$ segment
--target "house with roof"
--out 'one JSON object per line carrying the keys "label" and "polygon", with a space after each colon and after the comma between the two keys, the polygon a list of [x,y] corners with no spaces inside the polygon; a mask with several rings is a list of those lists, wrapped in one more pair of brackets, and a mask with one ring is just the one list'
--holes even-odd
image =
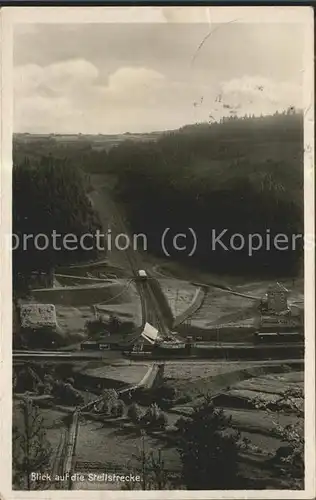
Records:
{"label": "house with roof", "polygon": [[142,351],[143,349],[150,350],[159,342],[159,333],[157,329],[147,322],[144,326],[137,331],[125,334],[119,333],[114,333],[105,332],[101,334],[96,338],[81,343],[81,349],[98,349],[105,350],[109,349],[116,350],[129,350]]}

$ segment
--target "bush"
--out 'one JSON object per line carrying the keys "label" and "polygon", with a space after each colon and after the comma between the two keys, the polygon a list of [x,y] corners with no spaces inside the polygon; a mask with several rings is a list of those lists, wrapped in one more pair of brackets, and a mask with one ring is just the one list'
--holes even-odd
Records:
{"label": "bush", "polygon": [[102,398],[104,402],[107,401],[111,402],[112,403],[117,402],[118,398],[118,395],[115,389],[104,389],[102,392]]}
{"label": "bush", "polygon": [[166,384],[149,389],[140,388],[134,391],[134,395],[135,399],[141,404],[146,405],[157,404],[161,408],[167,409],[173,406],[175,402],[177,396],[177,392],[175,388]]}
{"label": "bush", "polygon": [[241,485],[238,468],[240,447],[240,435],[232,430],[231,425],[231,419],[227,418],[222,411],[214,407],[209,399],[206,397],[204,402],[195,408],[190,418],[178,420],[177,425],[180,432],[178,449],[182,463],[182,478],[184,483],[188,489],[197,490],[201,489],[206,490],[239,489]]}
{"label": "bush", "polygon": [[98,412],[103,414],[109,416],[113,415],[116,411],[112,409],[117,407],[118,401],[118,396],[117,392],[113,389],[104,389],[102,392],[102,400],[99,402],[98,407]]}
{"label": "bush", "polygon": [[163,412],[162,411],[158,417],[157,422],[157,427],[163,429],[167,426],[168,422],[168,420],[167,415]]}
{"label": "bush", "polygon": [[43,383],[38,383],[36,388],[36,392],[40,395],[46,394],[45,393],[45,384]]}
{"label": "bush", "polygon": [[152,428],[164,428],[167,424],[167,417],[165,413],[161,411],[161,410],[157,405],[155,402],[154,404],[150,405],[146,412],[142,418],[142,424],[146,425]]}
{"label": "bush", "polygon": [[120,400],[119,400],[115,403],[114,403],[111,409],[111,415],[114,417],[123,417],[125,413],[125,405],[124,401]]}
{"label": "bush", "polygon": [[176,422],[175,425],[176,429],[181,433],[184,432],[188,424],[189,419],[186,417],[181,416]]}
{"label": "bush", "polygon": [[160,408],[164,410],[167,410],[173,407],[171,406],[174,406],[174,401],[170,400],[161,399],[159,403]]}
{"label": "bush", "polygon": [[134,423],[139,423],[142,417],[142,413],[141,409],[137,403],[133,403],[132,405],[128,407],[127,415],[130,420]]}
{"label": "bush", "polygon": [[87,320],[85,324],[85,327],[88,332],[89,335],[94,335],[104,333],[107,331],[107,324],[103,319],[99,318],[95,319],[89,320]]}
{"label": "bush", "polygon": [[14,488],[20,490],[33,490],[38,488],[35,482],[31,482],[31,471],[43,472],[49,468],[52,458],[54,454],[50,444],[47,439],[44,421],[38,406],[34,404],[31,399],[24,397],[22,401],[18,402],[21,414],[21,418],[18,426],[13,424],[12,435],[12,476]]}
{"label": "bush", "polygon": [[149,404],[153,401],[153,393],[151,390],[140,387],[141,388],[136,388],[133,392],[133,399],[136,401],[140,404],[145,406]]}
{"label": "bush", "polygon": [[52,394],[57,400],[63,404],[72,406],[73,405],[77,405],[83,403],[84,399],[80,392],[73,388],[71,384],[60,381],[56,381],[52,388]]}
{"label": "bush", "polygon": [[150,405],[143,416],[143,422],[149,424],[157,420],[160,412],[158,405],[155,403],[154,403]]}
{"label": "bush", "polygon": [[51,386],[54,382],[54,378],[49,374],[45,374],[44,377],[44,383],[46,384],[50,384]]}
{"label": "bush", "polygon": [[282,444],[277,450],[271,460],[271,464],[276,467],[278,474],[283,476],[287,479],[290,489],[302,489],[304,486],[304,472],[305,468],[304,457],[305,446],[303,417],[304,413],[304,392],[299,388],[286,390],[273,404],[257,399],[255,403],[256,407],[269,412],[274,411],[278,413],[290,413],[297,416],[297,422],[285,426],[277,425],[271,430],[271,434],[282,440]]}
{"label": "bush", "polygon": [[176,404],[184,404],[192,401],[192,397],[189,393],[185,393],[176,399]]}
{"label": "bush", "polygon": [[153,395],[153,400],[157,403],[160,408],[167,409],[171,408],[174,404],[176,400],[177,396],[177,390],[173,387],[169,385],[165,384],[163,384],[156,389]]}
{"label": "bush", "polygon": [[158,399],[169,400],[175,400],[177,396],[177,390],[172,386],[166,384],[162,384],[164,385],[158,386],[156,392],[156,396]]}

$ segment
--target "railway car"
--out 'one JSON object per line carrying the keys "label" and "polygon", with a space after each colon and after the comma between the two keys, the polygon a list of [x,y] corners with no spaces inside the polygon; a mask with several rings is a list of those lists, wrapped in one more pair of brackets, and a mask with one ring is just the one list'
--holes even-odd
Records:
{"label": "railway car", "polygon": [[304,335],[300,332],[295,331],[293,332],[256,332],[254,335],[254,341],[257,343],[278,343],[299,342],[304,342]]}
{"label": "railway car", "polygon": [[139,278],[142,280],[146,280],[148,276],[147,275],[146,271],[144,270],[138,270],[138,274],[137,272]]}

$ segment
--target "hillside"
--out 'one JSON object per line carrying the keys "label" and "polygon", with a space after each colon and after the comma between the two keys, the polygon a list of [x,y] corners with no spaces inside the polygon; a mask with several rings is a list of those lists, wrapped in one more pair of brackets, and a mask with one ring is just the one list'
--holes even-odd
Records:
{"label": "hillside", "polygon": [[[188,251],[169,248],[169,252],[173,258],[205,269],[226,272],[261,274],[295,274],[301,264],[302,246],[297,242],[294,249],[291,236],[303,232],[303,114],[290,109],[286,112],[264,117],[224,118],[220,123],[189,125],[177,131],[148,134],[125,134],[114,138],[109,136],[56,136],[34,137],[26,135],[14,136],[14,159],[19,162],[26,157],[35,162],[45,154],[57,158],[67,158],[68,163],[89,173],[109,173],[115,180],[115,195],[118,201],[125,206],[132,231],[147,234],[149,252],[164,256],[161,244],[161,236],[166,228],[170,228],[168,244],[172,246],[172,237],[178,233],[188,233],[188,228],[193,228],[197,238],[197,249],[188,259]],[[258,234],[257,239],[262,238],[264,248],[249,255],[249,247],[228,251],[220,246],[212,248],[212,234],[219,235],[223,230],[227,230],[222,241],[229,246],[232,235],[240,234],[236,247],[242,237],[247,242],[250,234]],[[267,248],[267,234],[272,242],[279,233],[288,239],[288,249]]]}
{"label": "hillside", "polygon": [[136,232],[144,232],[148,237],[150,251],[162,255],[161,236],[166,228],[170,228],[169,247],[172,243],[172,236],[182,232],[188,233],[188,227],[194,229],[197,239],[197,247],[193,257],[187,258],[188,251],[180,251],[170,248],[170,254],[177,259],[184,259],[204,268],[220,271],[262,273],[295,273],[301,251],[298,244],[296,249],[282,250],[273,248],[255,252],[251,257],[246,249],[228,251],[222,248],[212,249],[211,240],[212,229],[217,235],[227,228],[226,243],[236,233],[240,234],[247,240],[249,234],[259,234],[264,240],[268,232],[272,238],[279,234],[285,234],[292,242],[292,235],[303,231],[303,119],[301,114],[295,113],[256,118],[228,119],[219,124],[188,126],[176,132],[167,134],[154,143],[140,144],[125,143],[111,150],[108,155],[108,164],[117,177],[116,195],[127,207],[132,227]]}

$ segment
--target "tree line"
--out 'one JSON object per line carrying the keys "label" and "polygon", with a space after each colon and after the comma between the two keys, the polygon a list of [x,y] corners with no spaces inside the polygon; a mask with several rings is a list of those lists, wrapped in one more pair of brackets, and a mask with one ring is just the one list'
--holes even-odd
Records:
{"label": "tree line", "polygon": [[[110,150],[107,156],[107,165],[117,178],[116,195],[121,202],[125,204],[133,231],[147,234],[149,251],[164,257],[160,235],[169,227],[169,253],[176,259],[181,259],[205,269],[227,272],[267,274],[292,274],[297,272],[302,254],[302,245],[289,246],[289,250],[281,251],[272,244],[267,250],[266,245],[250,257],[247,245],[239,251],[227,251],[218,244],[214,250],[211,246],[211,233],[218,235],[227,229],[223,242],[228,248],[231,236],[239,232],[247,242],[248,234],[258,234],[265,238],[268,231],[272,242],[277,234],[284,234],[291,243],[293,234],[302,234],[303,227],[303,116],[299,113],[288,113],[269,117],[236,119],[232,118],[212,125],[204,124],[189,126],[164,136],[154,143],[127,142]],[[194,256],[188,257],[189,252],[176,249],[170,243],[177,233],[187,233],[190,226],[195,232],[198,244]]]}
{"label": "tree line", "polygon": [[[91,141],[80,141],[76,144],[61,145],[53,139],[26,144],[16,142],[14,149],[18,165],[15,169],[13,183],[14,225],[22,224],[21,213],[31,211],[28,226],[41,227],[60,226],[64,230],[69,228],[78,232],[88,227],[93,230],[96,226],[95,216],[83,192],[81,180],[83,173],[105,173],[115,179],[114,195],[126,208],[132,232],[146,234],[149,252],[164,256],[160,235],[169,227],[169,252],[173,258],[211,271],[259,274],[295,274],[302,268],[303,242],[299,240],[292,246],[292,236],[304,232],[303,215],[303,114],[291,108],[283,113],[261,117],[247,116],[240,118],[233,116],[223,118],[220,122],[188,125],[176,131],[162,133],[157,140],[138,141],[127,139],[108,150],[95,150]],[[248,246],[236,251],[227,251],[219,245],[212,249],[212,232],[217,235],[227,229],[222,241],[228,248],[231,236],[239,232],[247,242],[248,234],[260,234],[265,244],[267,232],[272,242],[277,234],[284,234],[288,239],[288,249],[280,250],[273,245],[264,245],[250,257]],[[188,251],[177,250],[170,242],[175,234],[188,232],[189,227],[194,230],[198,243],[194,256],[188,257]],[[84,255],[72,254],[71,258],[87,258],[87,251]],[[30,179],[30,172],[36,173],[36,181]],[[32,168],[24,168],[28,161]],[[48,256],[55,263],[56,256]],[[62,259],[70,257],[69,251]],[[50,216],[50,225],[45,219]]]}
{"label": "tree line", "polygon": [[[31,160],[27,157],[20,163],[13,165],[13,207],[12,211],[13,223],[13,270],[14,286],[23,288],[23,283],[27,282],[33,272],[50,273],[55,266],[69,263],[95,259],[98,253],[93,240],[89,241],[87,245],[93,249],[84,249],[79,243],[81,236],[85,234],[94,234],[100,227],[100,223],[87,195],[89,188],[86,177],[82,171],[65,159],[57,159],[50,156],[44,156],[39,159]],[[74,235],[72,244],[63,245],[62,238],[69,234]],[[53,238],[52,234],[56,234],[55,244]]]}

